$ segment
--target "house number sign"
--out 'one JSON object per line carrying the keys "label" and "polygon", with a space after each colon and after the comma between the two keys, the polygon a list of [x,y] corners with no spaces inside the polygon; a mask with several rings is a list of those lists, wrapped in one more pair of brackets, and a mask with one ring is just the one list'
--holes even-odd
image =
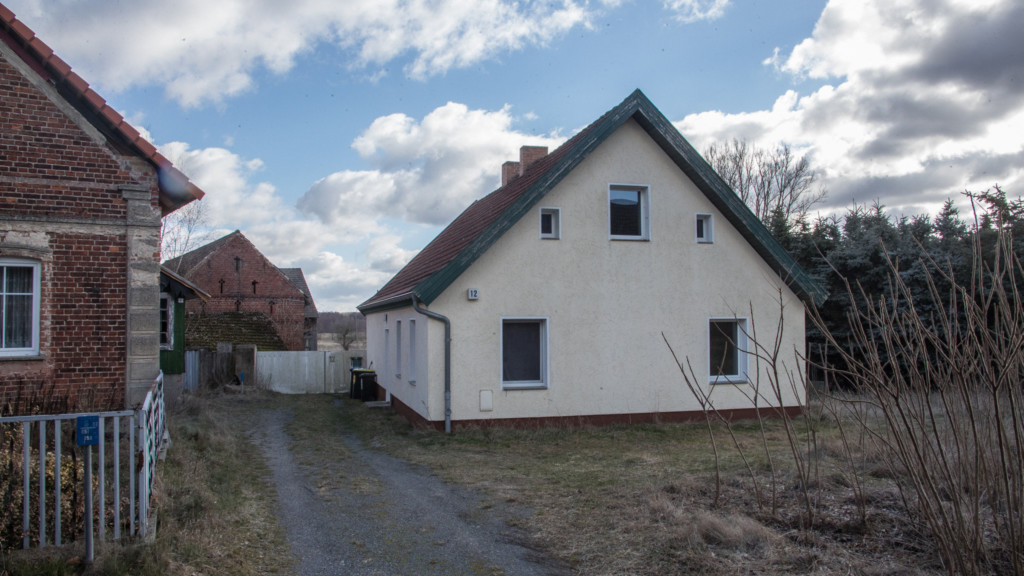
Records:
{"label": "house number sign", "polygon": [[471,288],[467,290],[467,296],[469,300],[475,300],[479,299],[479,293],[478,289],[472,288]]}

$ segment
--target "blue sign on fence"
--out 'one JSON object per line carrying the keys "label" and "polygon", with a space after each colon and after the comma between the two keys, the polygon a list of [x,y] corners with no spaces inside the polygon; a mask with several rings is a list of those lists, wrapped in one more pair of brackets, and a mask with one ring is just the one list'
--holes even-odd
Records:
{"label": "blue sign on fence", "polygon": [[76,419],[77,427],[77,446],[94,446],[99,444],[99,417],[94,415],[92,416],[81,416]]}

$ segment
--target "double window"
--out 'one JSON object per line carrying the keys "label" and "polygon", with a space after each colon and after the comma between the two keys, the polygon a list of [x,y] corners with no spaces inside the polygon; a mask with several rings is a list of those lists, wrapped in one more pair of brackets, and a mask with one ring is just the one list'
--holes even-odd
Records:
{"label": "double window", "polygon": [[714,318],[709,320],[709,375],[711,383],[738,383],[747,382],[748,378],[747,343],[747,320],[742,318]]}
{"label": "double window", "polygon": [[41,268],[38,261],[9,258],[0,258],[0,356],[6,357],[25,356],[34,356],[39,354],[39,326],[41,289],[40,274]]}
{"label": "double window", "polygon": [[501,345],[502,388],[546,388],[548,384],[548,367],[547,318],[506,318],[502,320]]}
{"label": "double window", "polygon": [[609,237],[614,240],[650,240],[650,209],[649,190],[646,186],[623,185],[612,185],[609,189]]}

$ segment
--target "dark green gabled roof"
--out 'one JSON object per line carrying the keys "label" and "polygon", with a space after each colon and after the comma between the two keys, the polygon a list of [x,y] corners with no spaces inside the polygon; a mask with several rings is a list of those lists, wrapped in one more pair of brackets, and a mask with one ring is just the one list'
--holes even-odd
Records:
{"label": "dark green gabled roof", "polygon": [[821,304],[828,293],[812,279],[774,238],[737,195],[640,90],[636,90],[621,103],[550,154],[530,165],[521,176],[471,205],[401,270],[374,296],[359,306],[359,310],[366,313],[407,305],[413,297],[428,305],[435,299],[478,258],[607,138],[630,119],[634,119],[733,225],[757,252],[804,301]]}

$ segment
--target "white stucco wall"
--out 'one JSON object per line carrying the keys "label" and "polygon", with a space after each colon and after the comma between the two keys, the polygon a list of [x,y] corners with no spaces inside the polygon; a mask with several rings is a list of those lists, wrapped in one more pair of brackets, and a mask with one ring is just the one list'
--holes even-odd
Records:
{"label": "white stucco wall", "polygon": [[[367,368],[372,362],[372,368],[376,371],[378,383],[400,399],[405,404],[425,418],[434,420],[443,419],[443,325],[436,321],[432,321],[408,307],[367,315]],[[441,394],[440,401],[432,398],[428,401],[428,381],[436,383],[434,395]],[[401,322],[401,358],[399,362],[397,344],[397,325]],[[437,403],[441,403],[440,418],[432,416]],[[428,353],[430,339],[438,349],[432,353]],[[428,333],[438,328],[430,324],[436,324],[441,328],[437,335]],[[386,333],[390,341],[385,343]],[[431,364],[431,355],[436,359]],[[409,362],[414,353],[415,359]],[[415,337],[411,336],[414,329]]]}
{"label": "white stucco wall", "polygon": [[[681,359],[688,359],[702,386],[712,388],[717,408],[751,408],[752,384],[708,384],[708,318],[713,317],[746,317],[768,347],[774,339],[780,307],[780,286],[784,318],[782,353],[788,367],[797,368],[793,351],[803,351],[804,319],[802,304],[737,232],[636,123],[631,120],[610,137],[467,270],[429,308],[452,319],[452,420],[463,420],[690,411],[700,409],[685,384],[662,337],[663,332]],[[500,367],[502,317],[542,317],[548,320],[549,386],[540,390],[502,390]],[[420,316],[416,328],[430,337],[419,340],[417,364],[429,380],[430,393],[420,377],[414,386],[387,375],[395,393],[408,405],[430,420],[443,420],[443,326]],[[612,241],[608,233],[608,190],[611,183],[649,186],[650,241]],[[560,207],[561,239],[539,239],[539,208]],[[695,218],[697,213],[713,213],[714,244],[695,242]],[[368,318],[368,350],[383,351],[384,313]],[[389,311],[387,325],[393,333],[395,318],[403,318],[403,339],[408,339],[407,320],[418,316],[410,309]],[[481,411],[481,392],[490,393],[493,410]],[[470,287],[479,290],[479,300],[469,301],[465,295]],[[803,402],[789,390],[786,406]],[[370,353],[379,372],[384,364]],[[757,364],[750,358],[749,371],[754,372]]]}

